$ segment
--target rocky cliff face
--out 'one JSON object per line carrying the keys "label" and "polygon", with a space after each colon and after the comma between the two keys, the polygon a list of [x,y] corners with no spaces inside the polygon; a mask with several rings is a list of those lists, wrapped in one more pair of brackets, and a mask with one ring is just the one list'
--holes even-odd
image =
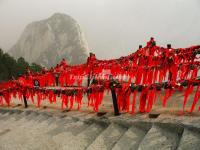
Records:
{"label": "rocky cliff face", "polygon": [[78,23],[74,19],[69,16],[64,14],[57,13],[47,19],[35,22],[28,25],[25,29],[17,43],[12,47],[9,53],[16,58],[23,57],[30,63],[35,62],[44,66],[49,67],[54,66],[61,61],[62,58],[66,58],[67,62],[73,64],[77,64],[85,62],[87,58],[88,54],[88,48],[87,43],[82,32]]}

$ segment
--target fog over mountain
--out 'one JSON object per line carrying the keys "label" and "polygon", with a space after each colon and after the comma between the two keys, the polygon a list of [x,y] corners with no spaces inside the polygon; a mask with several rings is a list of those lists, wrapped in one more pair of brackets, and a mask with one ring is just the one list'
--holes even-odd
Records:
{"label": "fog over mountain", "polygon": [[64,57],[67,61],[67,63],[76,64],[85,63],[87,59],[88,55],[88,47],[87,42],[81,29],[78,23],[71,17],[65,14],[55,13],[50,17],[44,20],[38,21],[33,22],[27,25],[16,44],[8,52],[17,59],[21,57],[25,58],[29,63],[37,63],[43,66],[50,67],[54,66],[60,62]]}
{"label": "fog over mountain", "polygon": [[4,50],[8,50],[14,45],[27,24],[33,21],[47,18],[56,12],[59,12],[67,14],[73,17],[79,23],[85,34],[89,45],[90,50],[94,52],[100,58],[109,58],[118,57],[122,55],[126,55],[137,49],[139,44],[145,45],[146,41],[152,36],[154,36],[158,44],[165,46],[167,43],[171,43],[175,47],[186,47],[191,45],[200,44],[200,4],[199,0],[122,0],[41,0],[0,0],[0,45]]}

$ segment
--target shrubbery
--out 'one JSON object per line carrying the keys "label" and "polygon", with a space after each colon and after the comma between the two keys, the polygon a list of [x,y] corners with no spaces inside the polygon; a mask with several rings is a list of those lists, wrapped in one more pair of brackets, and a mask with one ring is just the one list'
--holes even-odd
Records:
{"label": "shrubbery", "polygon": [[13,78],[17,78],[18,74],[25,74],[28,67],[31,72],[38,72],[42,70],[42,68],[41,66],[34,63],[30,64],[29,63],[25,61],[25,59],[21,57],[20,58],[16,60],[7,53],[4,53],[2,49],[0,49],[0,81],[6,81]]}

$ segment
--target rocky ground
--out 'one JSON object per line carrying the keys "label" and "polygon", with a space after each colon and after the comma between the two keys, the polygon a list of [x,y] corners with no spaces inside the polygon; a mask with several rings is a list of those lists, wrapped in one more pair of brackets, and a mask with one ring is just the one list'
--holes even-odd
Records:
{"label": "rocky ground", "polygon": [[[43,150],[47,149],[54,150],[58,149],[61,150],[80,150],[85,149],[90,150],[99,149],[111,150],[109,149],[117,150],[121,149],[126,150],[130,149],[137,150],[198,150],[200,149],[200,119],[199,114],[197,111],[193,114],[188,114],[180,115],[180,113],[182,106],[183,97],[182,93],[178,93],[169,100],[168,105],[165,109],[161,109],[159,100],[151,113],[152,114],[143,113],[145,114],[137,113],[133,115],[127,113],[123,113],[119,116],[114,116],[113,113],[111,100],[109,95],[105,97],[105,101],[100,109],[100,113],[95,113],[90,109],[83,108],[81,111],[71,110],[73,111],[61,111],[58,106],[50,106],[44,103],[43,104],[44,107],[38,108],[34,106],[30,105],[28,109],[24,109],[22,105],[17,105],[14,102],[11,107],[7,108],[2,106],[0,109],[0,150],[25,150],[29,149],[34,150],[42,149]],[[192,95],[189,100],[188,105],[192,102]]]}

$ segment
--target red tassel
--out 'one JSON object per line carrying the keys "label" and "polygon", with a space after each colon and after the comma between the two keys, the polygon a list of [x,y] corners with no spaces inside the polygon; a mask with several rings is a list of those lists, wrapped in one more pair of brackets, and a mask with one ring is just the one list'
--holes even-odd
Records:
{"label": "red tassel", "polygon": [[138,71],[137,72],[135,84],[139,85],[141,82],[143,69],[138,67]]}
{"label": "red tassel", "polygon": [[15,89],[13,92],[13,98],[16,98],[17,96],[17,91]]}
{"label": "red tassel", "polygon": [[61,95],[62,104],[61,107],[62,105],[62,109],[63,111],[65,107],[68,108],[68,96],[64,94]]}
{"label": "red tassel", "polygon": [[82,104],[82,100],[83,96],[81,91],[78,91],[78,95],[76,96],[78,105],[78,110],[80,110]]}
{"label": "red tassel", "polygon": [[59,79],[58,79],[61,87],[64,87],[65,83],[64,85],[64,76],[62,72],[59,76]]}
{"label": "red tassel", "polygon": [[199,96],[200,90],[199,92],[199,87],[198,85],[194,98],[193,103],[190,110],[190,112],[191,114],[194,110],[199,98],[200,98]]}
{"label": "red tassel", "polygon": [[198,69],[196,68],[194,68],[192,72],[191,79],[196,79],[198,73]]}
{"label": "red tassel", "polygon": [[140,98],[140,102],[139,111],[142,113],[146,112],[145,111],[146,102],[147,98],[148,92],[147,88],[144,88],[141,93]]}
{"label": "red tassel", "polygon": [[6,92],[2,94],[4,95],[3,96],[5,100],[5,101],[7,104],[7,106],[10,106],[11,96],[11,94]]}
{"label": "red tassel", "polygon": [[160,84],[163,80],[164,76],[164,72],[161,68],[159,71],[159,82]]}
{"label": "red tassel", "polygon": [[3,98],[4,97],[0,96],[0,105],[3,105]]}
{"label": "red tassel", "polygon": [[30,96],[30,91],[27,90],[25,93],[27,100],[29,100]]}
{"label": "red tassel", "polygon": [[144,69],[143,78],[143,83],[141,84],[146,84],[147,83],[148,73],[148,71],[150,70]]}
{"label": "red tassel", "polygon": [[155,95],[155,90],[150,90],[150,92],[148,98],[148,102],[146,112],[150,112],[152,109],[154,103]]}
{"label": "red tassel", "polygon": [[172,76],[172,81],[176,82],[178,72],[178,68],[177,65],[174,64],[171,68]]}
{"label": "red tassel", "polygon": [[158,69],[156,68],[154,73],[153,82],[154,83],[157,81]]}
{"label": "red tassel", "polygon": [[50,104],[54,103],[53,102],[53,93],[54,92],[50,91],[49,90],[48,97]]}
{"label": "red tassel", "polygon": [[150,69],[148,75],[148,84],[152,84],[153,76],[154,70]]}
{"label": "red tassel", "polygon": [[119,110],[122,110],[123,102],[122,104],[123,100],[123,90],[121,89],[115,89],[117,95],[117,99],[118,105]]}
{"label": "red tassel", "polygon": [[63,93],[61,96],[61,101],[62,101],[61,105],[61,109],[64,110],[65,97],[65,95]]}
{"label": "red tassel", "polygon": [[57,103],[56,102],[57,98],[56,100],[57,96],[56,94],[53,94],[53,102]]}
{"label": "red tassel", "polygon": [[95,112],[98,112],[100,102],[99,101],[99,93],[95,93],[94,96],[94,104],[93,108]]}
{"label": "red tassel", "polygon": [[130,99],[131,91],[128,87],[127,91],[125,91],[123,98],[124,99],[123,104],[123,108],[121,108],[127,112],[129,112],[130,103]]}
{"label": "red tassel", "polygon": [[137,91],[135,89],[133,95],[132,108],[132,115],[135,111],[135,109],[136,99]]}
{"label": "red tassel", "polygon": [[42,96],[40,92],[37,92],[37,106],[40,107],[42,98]]}
{"label": "red tassel", "polygon": [[70,96],[70,109],[69,107],[70,111],[73,107],[74,101],[74,96]]}
{"label": "red tassel", "polygon": [[184,112],[187,101],[189,96],[192,92],[193,90],[193,86],[191,85],[189,85],[185,91],[184,97],[183,108],[183,112]]}
{"label": "red tassel", "polygon": [[164,97],[162,105],[164,108],[166,105],[167,101],[172,94],[173,94],[173,90],[169,89],[166,89],[165,97]]}
{"label": "red tassel", "polygon": [[18,99],[21,100],[22,100],[23,94],[20,90],[18,93]]}
{"label": "red tassel", "polygon": [[31,95],[30,93],[31,97],[32,103],[34,103],[34,95],[35,95],[33,91],[31,91]]}
{"label": "red tassel", "polygon": [[80,86],[81,86],[83,81],[83,77],[82,76],[78,76],[77,85]]}

